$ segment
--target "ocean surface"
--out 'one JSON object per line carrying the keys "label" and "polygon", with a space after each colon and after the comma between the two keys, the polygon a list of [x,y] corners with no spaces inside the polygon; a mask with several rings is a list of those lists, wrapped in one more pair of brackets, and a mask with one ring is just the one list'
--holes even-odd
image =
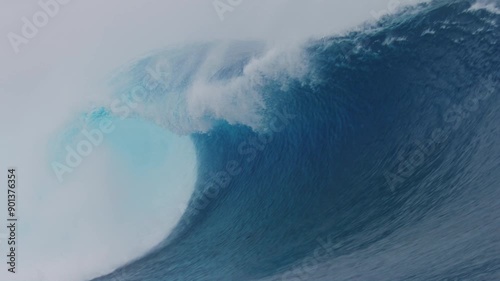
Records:
{"label": "ocean surface", "polygon": [[[176,206],[183,215],[171,233],[158,245],[141,257],[94,281],[143,281],[348,280],[443,280],[500,280],[500,7],[498,2],[454,1],[432,1],[410,7],[372,23],[360,26],[342,35],[327,36],[285,46],[271,46],[267,43],[242,41],[201,43],[196,45],[172,47],[154,52],[121,69],[111,80],[117,96],[142,101],[140,106],[131,106],[127,122],[150,123],[160,128],[150,134],[152,139],[161,134],[163,143],[176,142],[178,148],[167,161],[172,169],[195,166],[196,173],[171,173],[172,179],[164,182],[166,197],[177,177],[188,177],[194,191],[188,204]],[[116,118],[125,113],[125,108],[102,106],[91,114],[93,119]],[[140,150],[130,157],[142,157]],[[156,159],[154,151],[148,159]]]}

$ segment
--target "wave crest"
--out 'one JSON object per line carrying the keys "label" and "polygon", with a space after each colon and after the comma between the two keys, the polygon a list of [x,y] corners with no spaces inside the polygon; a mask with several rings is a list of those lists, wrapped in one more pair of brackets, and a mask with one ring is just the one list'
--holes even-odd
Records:
{"label": "wave crest", "polygon": [[269,105],[274,97],[264,95],[264,89],[272,83],[285,90],[292,81],[296,81],[306,77],[309,69],[303,48],[298,44],[291,47],[266,47],[258,43],[221,43],[200,45],[178,50],[168,50],[148,56],[138,61],[125,71],[116,76],[115,81],[128,81],[117,86],[119,95],[128,89],[142,90],[142,94],[147,97],[142,104],[134,109],[134,113],[149,119],[175,133],[185,135],[197,132],[208,132],[215,125],[223,122],[248,126],[255,130],[261,130],[265,125],[263,121]]}

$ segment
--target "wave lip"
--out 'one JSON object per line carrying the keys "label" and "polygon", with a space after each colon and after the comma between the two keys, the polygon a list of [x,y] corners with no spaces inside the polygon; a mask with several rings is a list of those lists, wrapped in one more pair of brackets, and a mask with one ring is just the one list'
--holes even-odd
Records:
{"label": "wave lip", "polygon": [[[117,77],[119,94],[138,87],[145,88],[149,99],[145,105],[135,109],[133,113],[150,120],[180,135],[209,132],[212,128],[222,122],[234,125],[244,125],[256,130],[262,129],[266,113],[274,97],[265,95],[265,87],[271,82],[279,84],[284,90],[293,81],[306,76],[308,70],[306,58],[301,47],[293,48],[267,47],[257,42],[236,43],[227,43],[196,45],[180,50],[167,50],[139,60],[123,73]],[[147,83],[153,78],[161,78],[160,82],[151,87]]]}

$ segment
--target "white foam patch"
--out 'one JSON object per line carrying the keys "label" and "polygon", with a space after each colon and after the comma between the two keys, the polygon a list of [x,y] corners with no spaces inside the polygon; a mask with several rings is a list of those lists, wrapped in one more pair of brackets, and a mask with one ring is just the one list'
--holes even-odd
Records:
{"label": "white foam patch", "polygon": [[308,63],[301,48],[297,45],[294,47],[271,47],[261,55],[253,58],[244,66],[242,74],[228,79],[212,79],[214,74],[224,67],[223,62],[226,55],[225,50],[226,46],[218,46],[210,51],[201,66],[191,70],[195,80],[187,88],[182,90],[174,89],[163,93],[159,101],[137,110],[142,116],[146,116],[161,125],[179,134],[189,134],[195,132],[208,132],[216,122],[225,121],[231,124],[245,125],[257,130],[262,128],[264,115],[267,105],[266,100],[273,98],[263,90],[267,80],[279,84],[282,89],[286,88],[291,80],[303,78],[308,71]]}
{"label": "white foam patch", "polygon": [[485,10],[491,13],[496,14],[500,14],[500,10],[496,5],[495,3],[487,3],[483,1],[479,1],[475,3],[468,9],[468,11],[472,11]]}
{"label": "white foam patch", "polygon": [[400,42],[405,41],[408,39],[405,37],[397,37],[389,36],[383,41],[382,45],[389,46],[387,45],[391,45],[395,42]]}

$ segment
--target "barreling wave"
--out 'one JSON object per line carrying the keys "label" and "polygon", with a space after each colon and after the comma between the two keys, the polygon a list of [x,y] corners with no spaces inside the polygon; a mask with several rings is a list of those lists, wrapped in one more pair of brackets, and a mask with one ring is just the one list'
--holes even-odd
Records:
{"label": "barreling wave", "polygon": [[[486,280],[497,280],[500,276],[500,239],[497,234],[500,224],[498,183],[500,179],[499,111],[500,53],[500,19],[496,2],[436,1],[411,8],[345,35],[311,40],[295,47],[278,47],[252,42],[238,42],[203,44],[158,52],[138,61],[115,77],[116,92],[134,101],[133,116],[150,121],[177,135],[189,136],[196,152],[197,179],[189,204],[180,208],[185,213],[174,231],[159,245],[142,257],[97,280]],[[118,108],[108,108],[110,115],[120,115]]]}

